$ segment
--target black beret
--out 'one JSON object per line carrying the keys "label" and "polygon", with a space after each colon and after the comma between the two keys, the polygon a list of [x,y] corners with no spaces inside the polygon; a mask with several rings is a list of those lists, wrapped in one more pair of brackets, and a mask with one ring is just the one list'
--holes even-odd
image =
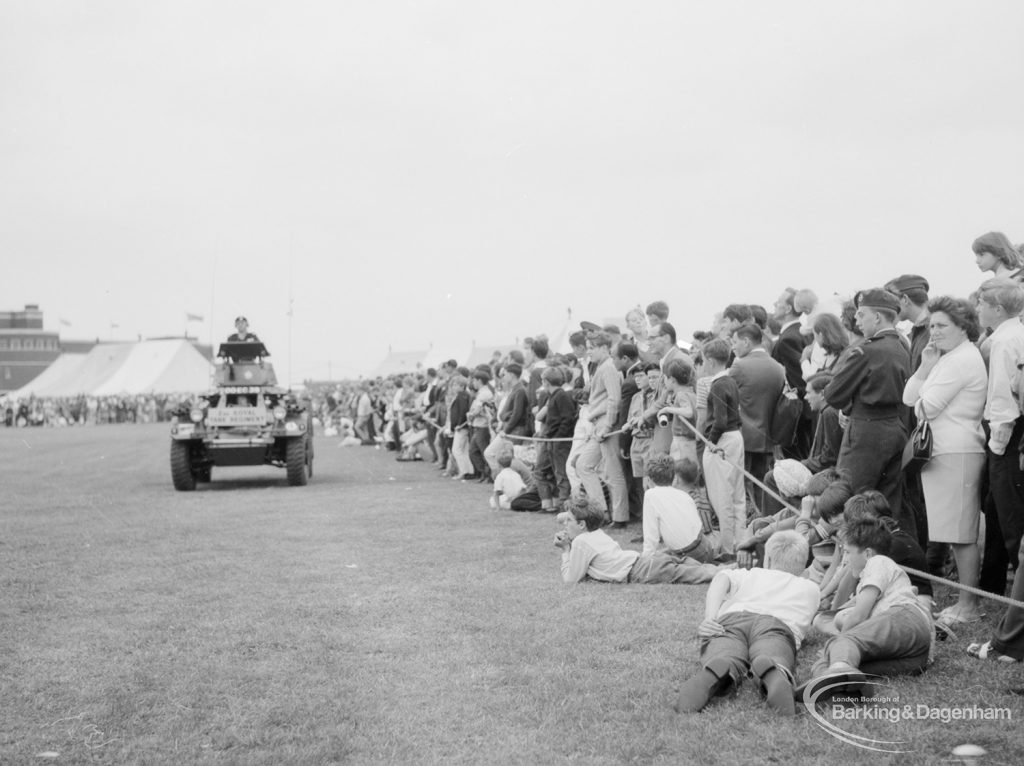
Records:
{"label": "black beret", "polygon": [[857,307],[864,307],[874,309],[883,309],[898,313],[900,309],[900,304],[898,298],[890,292],[881,288],[874,288],[862,291],[858,296],[857,301]]}

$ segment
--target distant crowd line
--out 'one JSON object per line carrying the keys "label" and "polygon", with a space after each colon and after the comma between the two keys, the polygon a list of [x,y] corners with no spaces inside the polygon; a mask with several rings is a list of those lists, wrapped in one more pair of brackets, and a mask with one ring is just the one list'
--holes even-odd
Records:
{"label": "distant crowd line", "polygon": [[16,399],[10,396],[0,397],[0,421],[4,427],[52,427],[89,426],[111,424],[169,422],[181,404],[191,400],[193,394],[177,392],[133,395],[46,397],[32,395],[26,398]]}

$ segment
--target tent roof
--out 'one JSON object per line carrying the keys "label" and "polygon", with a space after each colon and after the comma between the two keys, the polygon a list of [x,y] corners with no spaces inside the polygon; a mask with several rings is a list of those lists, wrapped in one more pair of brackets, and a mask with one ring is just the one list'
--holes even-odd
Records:
{"label": "tent roof", "polygon": [[179,339],[149,341],[133,344],[123,362],[113,374],[92,392],[98,395],[111,395],[121,393],[194,391],[210,388],[213,365],[191,344]]}
{"label": "tent roof", "polygon": [[396,374],[413,373],[424,367],[424,361],[429,351],[423,351],[390,352],[379,364],[370,377],[382,377]]}
{"label": "tent roof", "polygon": [[511,351],[521,347],[513,344],[502,345],[474,346],[471,350],[465,365],[471,369],[480,364],[489,364],[495,352],[499,352],[499,356],[505,356]]}
{"label": "tent roof", "polygon": [[87,355],[83,353],[63,353],[42,372],[23,387],[8,394],[14,398],[27,397],[31,395],[42,396],[62,395],[53,393],[60,388],[61,381],[75,378]]}
{"label": "tent roof", "polygon": [[88,354],[63,354],[31,383],[12,393],[15,397],[22,398],[33,394],[39,396],[73,396],[81,394],[105,395],[164,392],[202,391],[210,387],[212,365],[187,340],[171,340],[145,341],[135,343],[105,343],[97,345]]}

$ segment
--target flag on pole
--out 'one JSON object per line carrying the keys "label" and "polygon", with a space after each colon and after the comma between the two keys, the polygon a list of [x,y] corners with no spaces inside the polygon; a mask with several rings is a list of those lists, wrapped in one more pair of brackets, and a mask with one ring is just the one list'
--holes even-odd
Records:
{"label": "flag on pole", "polygon": [[186,322],[202,322],[204,318],[202,315],[195,314],[186,312]]}

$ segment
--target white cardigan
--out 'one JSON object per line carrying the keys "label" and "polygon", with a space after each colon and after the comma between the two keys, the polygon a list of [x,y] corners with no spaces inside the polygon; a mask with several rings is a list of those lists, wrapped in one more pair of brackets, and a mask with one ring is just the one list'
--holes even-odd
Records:
{"label": "white cardigan", "polygon": [[942,355],[925,379],[916,373],[907,381],[903,396],[904,403],[914,407],[919,419],[922,415],[930,422],[933,436],[933,454],[966,453],[983,453],[985,449],[984,433],[981,424],[987,395],[987,373],[981,354],[974,344],[966,340],[954,349]]}

